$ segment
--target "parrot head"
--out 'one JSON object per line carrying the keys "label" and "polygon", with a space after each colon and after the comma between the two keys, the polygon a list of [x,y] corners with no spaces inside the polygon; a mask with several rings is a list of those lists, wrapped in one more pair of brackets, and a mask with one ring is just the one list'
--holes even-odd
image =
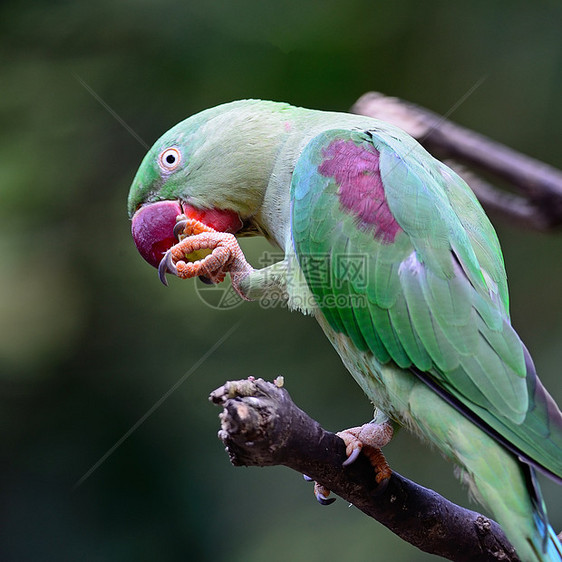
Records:
{"label": "parrot head", "polygon": [[178,241],[174,229],[179,218],[195,219],[218,231],[242,235],[251,235],[260,232],[257,217],[263,200],[273,165],[275,149],[279,136],[286,132],[281,119],[277,114],[290,106],[283,104],[272,104],[274,111],[256,111],[256,106],[263,110],[263,102],[247,100],[222,105],[199,113],[181,122],[162,136],[146,154],[133,181],[128,198],[128,212],[132,222],[132,235],[138,251],[147,262],[157,268],[165,252]]}

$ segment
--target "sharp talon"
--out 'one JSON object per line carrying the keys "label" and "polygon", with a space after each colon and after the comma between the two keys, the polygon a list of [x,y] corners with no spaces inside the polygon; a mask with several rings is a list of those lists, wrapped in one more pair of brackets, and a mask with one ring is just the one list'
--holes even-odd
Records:
{"label": "sharp talon", "polygon": [[209,277],[202,275],[200,277],[199,275],[199,280],[203,283],[207,285],[213,285],[214,283]]}
{"label": "sharp talon", "polygon": [[377,486],[375,489],[373,493],[376,496],[381,495],[386,489],[390,481],[390,477],[382,479],[379,483],[377,480]]}
{"label": "sharp talon", "polygon": [[353,463],[358,457],[361,451],[361,447],[356,447],[348,457],[342,464],[342,466],[347,466]]}
{"label": "sharp talon", "polygon": [[305,474],[302,475],[305,481],[309,482],[313,481],[313,479],[307,475]]}
{"label": "sharp talon", "polygon": [[159,264],[158,269],[158,275],[160,280],[164,286],[168,286],[168,283],[166,278],[167,268],[166,258],[168,251],[164,257],[162,259]]}
{"label": "sharp talon", "polygon": [[320,496],[317,496],[317,499],[320,504],[324,506],[330,505],[336,501],[336,498],[328,498],[326,499]]}
{"label": "sharp talon", "polygon": [[322,495],[319,493],[315,493],[316,498],[319,503],[324,506],[330,505],[336,501],[336,498],[327,498]]}
{"label": "sharp talon", "polygon": [[179,240],[180,235],[183,234],[184,231],[188,221],[185,219],[177,222],[173,229],[173,233],[175,237],[175,238]]}
{"label": "sharp talon", "polygon": [[158,275],[161,282],[166,286],[169,286],[166,278],[166,273],[171,273],[175,275],[177,274],[177,270],[172,260],[172,254],[170,249],[164,255],[158,266]]}
{"label": "sharp talon", "polygon": [[330,490],[320,484],[316,481],[314,488],[314,493],[317,500],[321,505],[329,505],[334,502],[336,498],[329,498]]}

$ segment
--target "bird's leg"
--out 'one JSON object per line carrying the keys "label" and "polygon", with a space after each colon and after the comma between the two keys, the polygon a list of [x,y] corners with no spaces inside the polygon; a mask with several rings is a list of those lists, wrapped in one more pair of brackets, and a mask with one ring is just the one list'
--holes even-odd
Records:
{"label": "bird's leg", "polygon": [[[183,279],[201,276],[208,278],[215,284],[223,281],[227,273],[231,274],[233,287],[242,298],[248,299],[238,287],[242,279],[254,271],[246,259],[234,235],[229,233],[218,232],[198,221],[191,219],[179,220],[173,233],[181,240],[167,251],[159,265],[159,276],[162,282],[167,285],[165,273],[171,273]],[[202,255],[200,250],[212,250],[208,255]],[[192,257],[199,258],[192,262]]]}
{"label": "bird's leg", "polygon": [[[347,429],[335,434],[342,439],[346,445],[346,453],[347,457],[342,466],[347,466],[353,463],[358,457],[361,452],[368,458],[375,471],[375,479],[378,485],[382,484],[391,476],[392,472],[381,450],[392,439],[393,431],[393,427],[387,419],[381,423],[374,421],[360,426]],[[328,505],[336,500],[329,498],[330,490],[315,481],[314,492],[317,499],[322,505]]]}

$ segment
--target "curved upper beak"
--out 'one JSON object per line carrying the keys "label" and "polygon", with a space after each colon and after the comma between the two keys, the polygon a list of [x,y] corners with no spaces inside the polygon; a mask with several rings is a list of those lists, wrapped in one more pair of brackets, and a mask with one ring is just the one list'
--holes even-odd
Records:
{"label": "curved upper beak", "polygon": [[159,201],[141,206],[133,215],[131,229],[134,242],[140,254],[148,263],[157,268],[167,250],[178,242],[174,232],[177,222],[175,218],[184,213],[181,204],[177,201]]}

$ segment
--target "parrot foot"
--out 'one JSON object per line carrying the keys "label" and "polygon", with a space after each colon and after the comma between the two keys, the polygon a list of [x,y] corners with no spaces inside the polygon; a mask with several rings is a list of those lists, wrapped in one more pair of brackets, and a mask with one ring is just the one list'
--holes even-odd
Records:
{"label": "parrot foot", "polygon": [[[239,282],[254,270],[246,260],[235,236],[229,233],[218,232],[198,221],[191,219],[179,220],[174,229],[174,234],[181,240],[166,252],[158,267],[159,277],[163,284],[167,286],[166,273],[170,273],[183,279],[195,277],[203,277],[208,279],[213,283],[221,283],[225,278],[227,273],[231,274],[233,288],[243,299],[248,300],[239,289]],[[196,252],[195,256],[199,257],[198,253],[203,250],[211,250],[211,253],[194,261],[189,261],[189,255]]]}
{"label": "parrot foot", "polygon": [[[317,482],[314,482],[314,493],[317,500],[321,505],[329,505],[335,502],[335,498],[329,498],[330,490]],[[312,478],[304,474],[303,473],[303,477],[307,482],[312,482],[313,480]]]}
{"label": "parrot foot", "polygon": [[176,225],[174,226],[173,233],[180,243],[185,238],[205,232],[217,232],[216,230],[195,219],[190,219],[185,216],[187,215],[178,215],[176,218]]}
{"label": "parrot foot", "polygon": [[393,431],[392,426],[388,423],[377,424],[373,423],[369,423],[361,426],[347,429],[340,432],[336,433],[346,444],[346,453],[348,458],[344,461],[343,466],[347,466],[353,463],[362,451],[368,458],[376,473],[375,478],[378,484],[387,479],[391,476],[392,472],[381,450],[392,439]]}
{"label": "parrot foot", "polygon": [[330,490],[316,481],[314,484],[314,493],[317,500],[320,504],[325,506],[331,504],[335,502],[336,498],[329,498]]}
{"label": "parrot foot", "polygon": [[[342,466],[347,466],[355,462],[361,452],[366,455],[375,470],[375,479],[378,485],[384,485],[386,481],[390,478],[392,471],[381,450],[392,439],[393,429],[390,423],[369,423],[362,426],[350,428],[335,434],[342,439],[346,445],[346,453],[347,457]],[[330,490],[316,481],[314,484],[314,493],[317,500],[321,505],[328,505],[334,502],[336,498],[329,498]],[[305,480],[312,481],[309,477],[304,475]]]}

